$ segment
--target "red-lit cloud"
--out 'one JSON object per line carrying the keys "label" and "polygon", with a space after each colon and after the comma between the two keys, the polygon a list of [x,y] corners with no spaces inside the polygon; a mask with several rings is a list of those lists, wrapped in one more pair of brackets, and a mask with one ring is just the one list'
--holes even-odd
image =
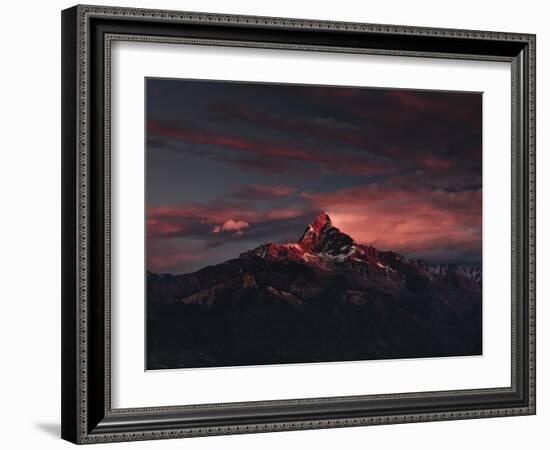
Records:
{"label": "red-lit cloud", "polygon": [[244,229],[248,228],[250,226],[247,222],[240,220],[235,221],[231,219],[226,221],[222,225],[217,225],[213,228],[212,233],[217,234],[225,231],[232,232],[238,234],[242,234]]}
{"label": "red-lit cloud", "polygon": [[315,160],[314,155],[308,152],[299,149],[295,149],[265,142],[256,141],[234,136],[229,136],[208,132],[204,132],[193,129],[187,129],[183,126],[171,127],[152,121],[148,121],[148,131],[163,136],[182,140],[193,143],[214,145],[246,153],[260,153],[270,157],[283,158],[288,158],[301,161],[306,161],[310,162]]}
{"label": "red-lit cloud", "polygon": [[285,206],[266,210],[258,208],[251,204],[241,203],[215,202],[211,204],[189,204],[151,208],[147,209],[147,233],[149,238],[158,239],[181,237],[193,238],[219,234],[224,231],[245,234],[249,228],[252,229],[261,224],[293,219],[306,215],[310,212],[307,207],[299,206]]}
{"label": "red-lit cloud", "polygon": [[[385,161],[366,152],[361,153],[341,151],[322,151],[316,147],[298,147],[294,144],[286,142],[272,142],[265,140],[260,141],[240,136],[227,135],[217,132],[199,130],[197,127],[191,128],[182,124],[174,125],[164,124],[154,121],[149,121],[147,126],[150,139],[175,139],[184,143],[211,146],[218,149],[216,157],[230,163],[238,165],[244,168],[270,173],[299,172],[304,173],[313,172],[337,172],[359,176],[378,175],[392,173],[399,169]],[[223,152],[218,151],[223,148]]]}
{"label": "red-lit cloud", "polygon": [[[303,204],[266,209],[248,203],[216,202],[209,204],[191,204],[148,209],[148,237],[154,239],[186,238],[193,239],[203,239],[209,247],[222,245],[223,241],[216,240],[224,233],[243,239],[269,237],[272,229],[277,227],[287,229],[297,238],[302,229],[321,210],[327,211],[336,226],[353,237],[358,242],[372,245],[382,250],[392,250],[414,257],[446,260],[450,254],[462,259],[480,254],[481,236],[481,191],[477,189],[460,191],[427,189],[422,186],[400,186],[396,183],[387,182],[336,190],[327,193],[303,192],[298,194]],[[404,177],[404,183],[412,181]]]}
{"label": "red-lit cloud", "polygon": [[[214,202],[209,204],[188,204],[149,208],[147,212],[147,264],[150,271],[181,273],[186,271],[186,267],[202,268],[200,262],[211,258],[218,263],[236,257],[242,251],[247,250],[261,243],[270,242],[277,236],[285,236],[285,240],[297,240],[307,224],[318,212],[309,210],[308,205],[263,209],[252,204],[223,202]],[[241,242],[241,246],[236,248],[231,247]]]}
{"label": "red-lit cloud", "polygon": [[309,200],[314,207],[325,210],[330,214],[334,224],[360,242],[372,245],[383,250],[391,250],[414,256],[429,255],[434,258],[435,253],[474,254],[480,250],[481,240],[481,191],[448,192],[444,191],[413,191],[375,185],[341,190],[326,194],[304,193],[303,196]]}

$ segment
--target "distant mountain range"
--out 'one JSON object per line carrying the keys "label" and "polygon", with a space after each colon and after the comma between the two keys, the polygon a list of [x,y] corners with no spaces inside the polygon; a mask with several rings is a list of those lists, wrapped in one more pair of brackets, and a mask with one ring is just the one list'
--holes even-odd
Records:
{"label": "distant mountain range", "polygon": [[479,355],[482,351],[481,267],[450,264],[432,265],[389,251],[380,251],[373,247],[360,244],[334,226],[326,213],[321,213],[307,228],[297,242],[281,244],[265,244],[241,254],[238,258],[185,275],[147,273],[147,369],[227,366],[471,355]]}

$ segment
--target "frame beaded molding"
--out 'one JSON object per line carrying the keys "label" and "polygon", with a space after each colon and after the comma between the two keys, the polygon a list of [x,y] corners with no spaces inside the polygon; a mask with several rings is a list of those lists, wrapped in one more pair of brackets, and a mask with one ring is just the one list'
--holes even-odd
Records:
{"label": "frame beaded molding", "polygon": [[199,437],[222,435],[257,433],[319,429],[353,427],[375,425],[383,425],[440,421],[473,419],[528,415],[533,412],[525,408],[508,408],[510,409],[463,411],[421,414],[410,414],[323,420],[313,420],[230,426],[214,426],[184,429],[177,428],[159,431],[147,431],[112,434],[100,434],[88,435],[82,439],[80,443],[99,443],[144,440]]}
{"label": "frame beaded molding", "polygon": [[[525,34],[388,25],[297,19],[229,15],[81,5],[77,7],[78,64],[77,77],[78,101],[78,131],[77,183],[78,195],[78,241],[77,246],[78,302],[77,332],[79,337],[77,387],[79,443],[91,443],[248,433],[253,432],[266,432],[418,422],[534,414],[536,401],[535,382],[536,369],[535,364],[535,171],[535,35]],[[483,409],[469,411],[450,411],[436,413],[393,415],[322,420],[211,427],[121,433],[89,434],[87,420],[87,341],[88,223],[88,135],[87,131],[88,87],[87,81],[89,60],[87,42],[89,18],[100,16],[141,18],[182,23],[242,24],[257,27],[276,27],[280,29],[309,29],[372,32],[394,34],[528,42],[529,77],[527,101],[529,105],[528,142],[528,249],[528,295],[529,364],[528,368],[529,394],[529,406],[518,408]],[[509,57],[481,57],[477,55],[455,55],[446,53],[412,52],[348,48],[303,46],[284,44],[254,43],[239,41],[208,41],[199,39],[157,38],[144,36],[110,35],[106,39],[105,53],[107,72],[105,83],[105,104],[110,113],[110,79],[111,41],[116,40],[218,45],[262,48],[324,51],[405,56],[426,56],[440,58],[478,59],[511,62]],[[191,408],[219,407],[224,405],[193,405],[111,410],[110,398],[110,148],[110,118],[107,114],[105,125],[105,147],[106,151],[105,196],[106,219],[105,254],[106,274],[105,294],[107,299],[105,348],[106,354],[106,416],[125,413],[162,412],[179,411]],[[486,389],[447,391],[310,399],[299,399],[263,402],[246,402],[246,404],[287,404],[356,398],[408,398],[438,395],[457,395],[508,391],[512,388],[492,388]],[[515,382],[514,369],[512,375],[512,387]],[[512,359],[516,356],[512,344]]]}

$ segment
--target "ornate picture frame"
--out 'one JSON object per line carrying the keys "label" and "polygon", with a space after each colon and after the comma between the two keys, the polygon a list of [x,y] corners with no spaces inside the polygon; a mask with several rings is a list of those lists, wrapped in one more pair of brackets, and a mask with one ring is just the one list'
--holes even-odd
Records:
{"label": "ornate picture frame", "polygon": [[[62,438],[78,444],[153,439],[446,420],[535,414],[535,36],[530,34],[442,29],[386,25],[122,8],[79,5],[62,11]],[[111,47],[117,41],[149,42],[161,44],[178,44],[341,53],[506,62],[511,65],[511,144],[512,164],[511,183],[512,271],[511,360],[510,386],[485,388],[350,396],[340,395],[335,389],[334,396],[245,402],[118,408],[112,408],[111,301],[111,169]]]}

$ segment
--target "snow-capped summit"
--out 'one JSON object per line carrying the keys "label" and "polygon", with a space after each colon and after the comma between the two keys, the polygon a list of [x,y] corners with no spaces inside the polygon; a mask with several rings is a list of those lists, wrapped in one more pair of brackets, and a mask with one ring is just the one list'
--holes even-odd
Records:
{"label": "snow-capped summit", "polygon": [[332,227],[332,222],[330,217],[324,210],[315,218],[313,222],[310,223],[306,231],[311,231],[319,233],[325,228]]}
{"label": "snow-capped summit", "polygon": [[322,234],[332,227],[332,222],[330,218],[326,212],[323,212],[317,216],[314,221],[310,223],[304,232],[302,236],[298,241],[298,242],[304,250],[314,251],[315,247],[317,247],[321,238]]}
{"label": "snow-capped summit", "polygon": [[351,247],[354,243],[353,239],[348,235],[341,232],[338,228],[334,227],[330,218],[326,212],[321,212],[316,218],[306,229],[304,233],[298,242],[304,251],[321,254],[336,255],[349,253]]}

